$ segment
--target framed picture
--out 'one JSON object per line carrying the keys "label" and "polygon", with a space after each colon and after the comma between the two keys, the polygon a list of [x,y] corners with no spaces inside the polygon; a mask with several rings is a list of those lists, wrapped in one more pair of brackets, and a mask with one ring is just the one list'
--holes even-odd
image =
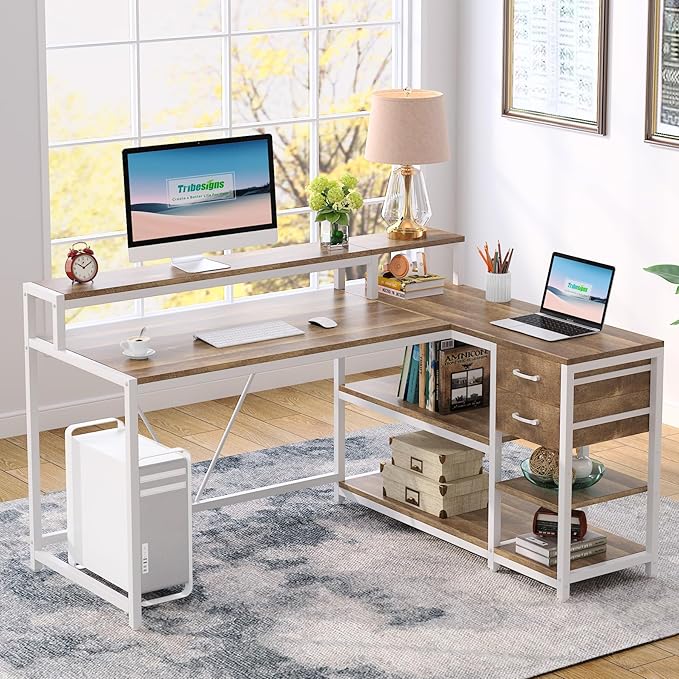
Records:
{"label": "framed picture", "polygon": [[649,27],[647,68],[646,141],[668,146],[679,147],[679,0],[649,0]]}
{"label": "framed picture", "polygon": [[601,134],[606,134],[606,104],[609,0],[504,0],[503,116]]}

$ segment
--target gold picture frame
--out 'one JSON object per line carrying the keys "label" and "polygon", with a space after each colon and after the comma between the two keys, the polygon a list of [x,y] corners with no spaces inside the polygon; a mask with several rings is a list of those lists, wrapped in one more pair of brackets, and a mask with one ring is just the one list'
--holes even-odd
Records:
{"label": "gold picture frame", "polygon": [[[679,148],[679,0],[649,0],[646,111],[645,140],[650,143],[671,147]],[[667,122],[673,119],[677,122]],[[667,27],[666,22],[672,25]]]}
{"label": "gold picture frame", "polygon": [[[609,0],[591,0],[591,9],[573,0],[572,15],[556,15],[564,7],[556,0],[504,0],[503,92],[502,113],[504,117],[573,129],[600,135],[606,135],[609,13]],[[537,25],[545,12],[543,25],[548,25],[547,18],[553,18],[552,25],[558,37],[550,42],[531,35],[530,17],[525,16],[526,9],[537,13]],[[517,35],[522,35],[521,59],[525,61],[528,49],[530,62],[525,69],[515,62],[518,49],[514,42]],[[524,13],[518,15],[522,24],[516,32],[517,5]],[[525,73],[524,82],[517,84],[516,73]],[[542,78],[536,64],[544,66],[544,74]],[[541,107],[538,103],[541,99],[550,104]],[[592,33],[589,37],[582,27],[591,29]],[[554,70],[553,75],[548,73],[550,62]],[[554,58],[548,60],[550,47]],[[585,54],[588,59],[582,59],[580,54]],[[564,45],[557,43],[563,37]],[[542,60],[543,43],[545,54]],[[569,59],[563,60],[564,53]],[[585,14],[589,10],[589,20]]]}

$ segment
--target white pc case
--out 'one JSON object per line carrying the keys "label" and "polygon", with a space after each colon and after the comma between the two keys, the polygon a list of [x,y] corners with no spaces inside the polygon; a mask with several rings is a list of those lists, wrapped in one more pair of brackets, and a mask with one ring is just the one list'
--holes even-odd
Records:
{"label": "white pc case", "polygon": [[[119,420],[104,420],[118,424],[116,428],[77,434],[73,433],[91,423],[73,425],[66,430],[67,517],[68,557],[71,564],[87,569],[123,590],[128,592],[128,537],[125,503],[125,427]],[[142,577],[142,594],[184,585],[182,592],[149,600],[145,605],[189,595],[192,587],[192,577],[190,457],[183,449],[171,449],[143,436],[139,437],[140,506]]]}

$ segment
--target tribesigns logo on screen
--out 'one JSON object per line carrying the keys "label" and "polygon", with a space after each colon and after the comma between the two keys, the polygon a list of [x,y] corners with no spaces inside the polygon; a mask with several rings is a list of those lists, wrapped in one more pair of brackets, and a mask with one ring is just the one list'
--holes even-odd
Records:
{"label": "tribesigns logo on screen", "polygon": [[566,288],[567,292],[575,295],[589,298],[591,295],[592,285],[588,283],[584,283],[572,280],[566,280]]}
{"label": "tribesigns logo on screen", "polygon": [[235,185],[235,172],[217,174],[166,179],[167,187],[168,205],[172,207],[196,203],[223,200],[232,200],[236,198]]}

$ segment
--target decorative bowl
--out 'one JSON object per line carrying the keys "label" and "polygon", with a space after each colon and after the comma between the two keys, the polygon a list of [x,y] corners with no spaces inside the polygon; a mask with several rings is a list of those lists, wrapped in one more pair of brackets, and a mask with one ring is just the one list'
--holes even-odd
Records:
{"label": "decorative bowl", "polygon": [[[604,464],[592,458],[592,471],[589,476],[576,479],[572,485],[573,490],[577,490],[587,488],[597,483],[603,476],[605,472],[605,468]],[[521,469],[526,479],[535,485],[544,488],[553,489],[557,489],[558,485],[551,476],[542,476],[534,474],[530,469],[529,464],[530,459],[526,459],[521,462]]]}

